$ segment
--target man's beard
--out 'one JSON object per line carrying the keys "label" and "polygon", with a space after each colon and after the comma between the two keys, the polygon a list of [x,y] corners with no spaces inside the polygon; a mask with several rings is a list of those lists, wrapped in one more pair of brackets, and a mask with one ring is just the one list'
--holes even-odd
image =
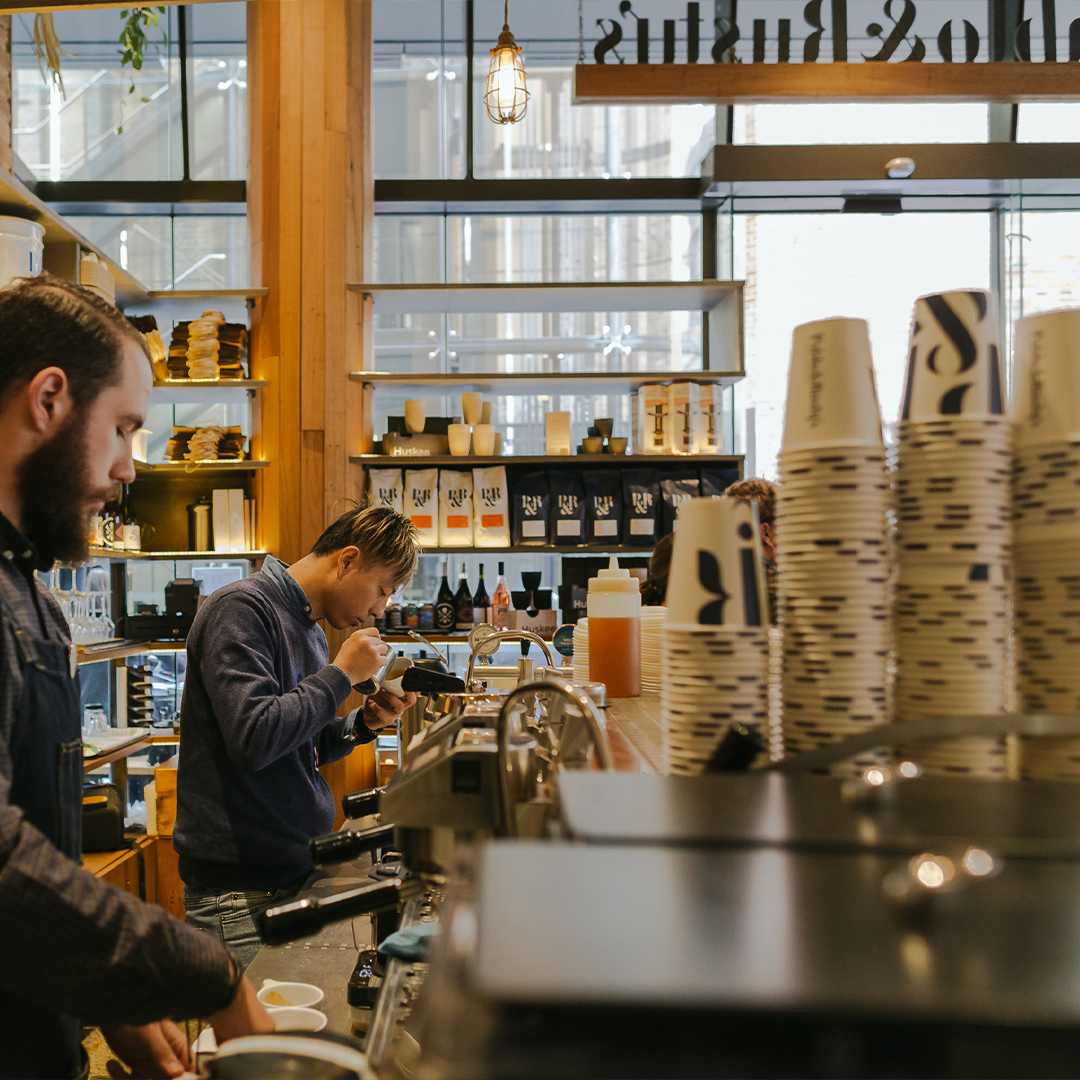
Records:
{"label": "man's beard", "polygon": [[93,503],[108,501],[116,497],[115,485],[94,493],[91,487],[87,460],[84,419],[78,409],[69,418],[54,437],[27,457],[18,469],[17,482],[21,506],[23,531],[38,548],[44,559],[75,563],[87,559],[90,545],[89,529]]}

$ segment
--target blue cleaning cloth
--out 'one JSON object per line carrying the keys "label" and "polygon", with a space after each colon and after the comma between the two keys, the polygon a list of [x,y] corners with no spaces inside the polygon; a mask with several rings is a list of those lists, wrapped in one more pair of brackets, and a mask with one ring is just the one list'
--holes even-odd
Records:
{"label": "blue cleaning cloth", "polygon": [[425,922],[396,932],[388,936],[378,947],[378,952],[384,955],[411,961],[424,961],[428,956],[433,942],[439,931],[439,924],[435,922]]}

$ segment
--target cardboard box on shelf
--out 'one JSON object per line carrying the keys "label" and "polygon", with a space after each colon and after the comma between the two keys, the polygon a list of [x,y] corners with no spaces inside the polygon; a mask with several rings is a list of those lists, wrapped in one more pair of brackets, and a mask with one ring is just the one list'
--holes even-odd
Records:
{"label": "cardboard box on shelf", "polygon": [[511,610],[508,614],[508,629],[529,631],[549,639],[559,625],[559,615],[555,610],[548,609],[539,611],[537,615],[531,616],[524,610]]}

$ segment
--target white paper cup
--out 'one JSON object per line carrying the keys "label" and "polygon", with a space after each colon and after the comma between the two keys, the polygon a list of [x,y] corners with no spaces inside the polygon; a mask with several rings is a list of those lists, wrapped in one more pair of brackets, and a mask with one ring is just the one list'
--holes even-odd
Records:
{"label": "white paper cup", "polygon": [[1023,447],[1070,440],[1080,431],[1080,309],[1070,309],[1022,318],[1015,323],[1016,447]]}
{"label": "white paper cup", "polygon": [[450,453],[455,456],[469,456],[472,438],[472,426],[468,424],[449,424],[447,430]]}
{"label": "white paper cup", "polygon": [[473,432],[473,446],[477,456],[493,456],[495,451],[495,428],[489,423],[482,423],[475,426]]}
{"label": "white paper cup", "polygon": [[901,421],[938,421],[958,418],[1002,418],[1005,412],[995,304],[991,294],[983,290],[966,290],[923,296],[916,301],[910,334]]}
{"label": "white paper cup", "polygon": [[690,625],[731,628],[744,627],[768,627],[768,613],[761,561],[760,531],[756,506],[747,500],[725,498],[718,500],[695,498],[682,503],[672,556],[666,603],[668,611],[667,626]]}
{"label": "white paper cup", "polygon": [[426,417],[425,404],[423,400],[411,399],[405,401],[405,420],[407,429],[412,433],[418,434],[424,431]]}
{"label": "white paper cup", "polygon": [[835,318],[800,325],[793,332],[784,438],[782,452],[828,445],[882,446],[881,422],[872,367],[867,322],[860,319]]}
{"label": "white paper cup", "polygon": [[475,425],[481,423],[482,409],[482,394],[479,392],[462,392],[462,398],[463,416],[464,420],[467,425]]}

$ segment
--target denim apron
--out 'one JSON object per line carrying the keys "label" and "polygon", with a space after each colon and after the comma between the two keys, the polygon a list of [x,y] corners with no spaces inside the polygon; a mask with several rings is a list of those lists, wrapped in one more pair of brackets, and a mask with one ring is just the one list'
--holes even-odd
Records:
{"label": "denim apron", "polygon": [[[44,640],[22,627],[0,588],[0,615],[12,632],[22,674],[23,687],[10,745],[13,775],[10,801],[22,809],[25,819],[42,832],[63,854],[80,863],[83,777],[79,682],[74,646],[55,641]],[[79,1018],[57,1012],[0,989],[0,1077],[44,1077],[73,1078],[85,1074],[86,1061],[80,1038]],[[5,933],[49,933],[48,927],[7,927]]]}

